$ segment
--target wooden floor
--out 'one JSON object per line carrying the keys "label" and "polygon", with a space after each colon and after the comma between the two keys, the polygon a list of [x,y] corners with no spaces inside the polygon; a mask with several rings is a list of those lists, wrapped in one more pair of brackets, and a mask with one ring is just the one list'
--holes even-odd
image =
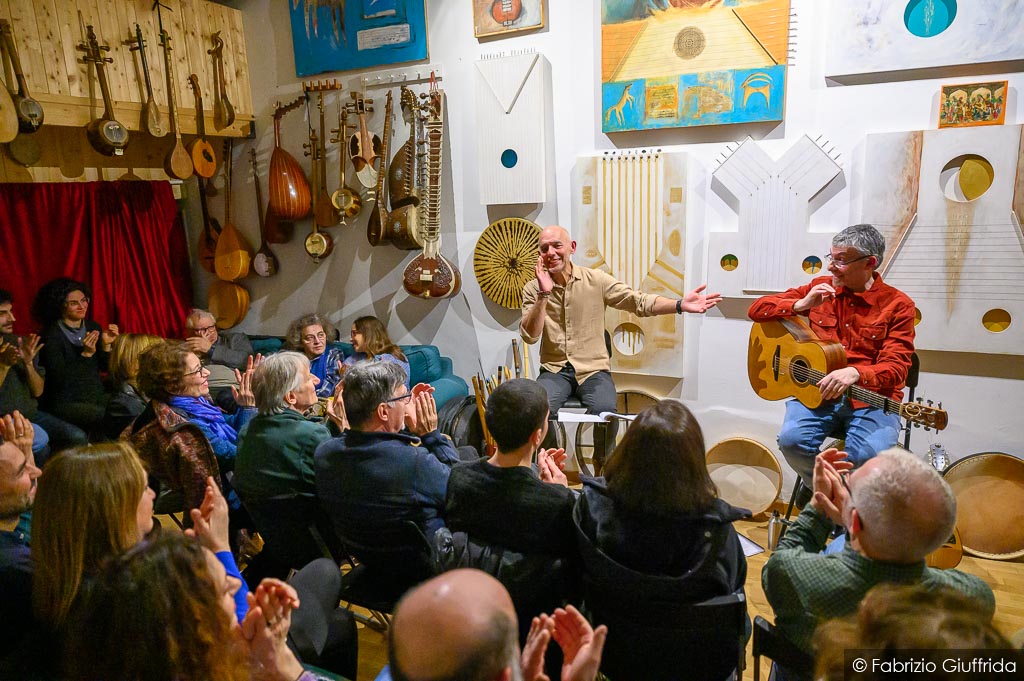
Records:
{"label": "wooden floor", "polygon": [[[965,557],[958,568],[983,578],[994,591],[997,605],[994,621],[997,628],[1009,637],[1024,628],[1024,562],[994,561],[969,557]],[[387,650],[386,635],[359,625],[359,672],[357,681],[372,681],[387,661]],[[769,554],[765,552],[748,558],[748,573],[746,592],[750,616],[761,615],[772,621],[772,612],[761,587],[760,574]],[[763,547],[767,545],[767,522],[741,521],[736,523],[737,530]],[[753,679],[753,660],[748,646],[748,662],[743,679]],[[762,678],[767,678],[768,662],[762,659]]]}

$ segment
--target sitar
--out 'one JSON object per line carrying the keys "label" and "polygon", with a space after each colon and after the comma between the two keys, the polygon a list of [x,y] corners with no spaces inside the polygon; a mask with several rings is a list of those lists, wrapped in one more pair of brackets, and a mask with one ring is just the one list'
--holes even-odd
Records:
{"label": "sitar", "polygon": [[167,134],[167,130],[163,128],[161,115],[154,96],[145,47],[145,41],[140,26],[136,22],[135,29],[136,36],[130,51],[139,51],[146,92],[146,100],[143,106],[141,117],[141,127],[147,131],[152,137],[160,138]]}
{"label": "sitar", "polygon": [[89,123],[86,127],[87,138],[94,149],[101,154],[109,156],[122,155],[128,144],[129,138],[128,130],[114,118],[113,107],[105,72],[105,63],[113,62],[112,58],[103,57],[103,53],[111,48],[106,45],[100,45],[92,25],[87,25],[87,44],[78,46],[87,52],[84,62],[94,64],[104,104],[104,111],[102,117]]}
{"label": "sitar", "polygon": [[[818,408],[824,401],[817,383],[829,373],[847,366],[845,351],[841,343],[821,340],[817,338],[804,316],[794,316],[771,321],[755,322],[750,331],[748,351],[748,378],[755,393],[767,400],[778,400],[793,397],[810,409]],[[948,424],[947,412],[919,402],[902,403],[855,384],[846,390],[846,396],[928,428],[942,431]]]}
{"label": "sitar", "polygon": [[[386,228],[389,222],[389,213],[386,207],[384,189],[386,173],[378,172],[373,196],[374,202],[370,210],[370,214],[367,224],[367,240],[372,246],[376,246],[389,238]],[[392,93],[388,90],[385,111],[384,136],[382,152],[385,158],[387,157],[391,133]]]}
{"label": "sitar", "polygon": [[19,54],[14,39],[11,24],[6,20],[0,20],[0,37],[3,41],[5,56],[11,63],[17,84],[17,91],[10,93],[18,120],[18,129],[24,133],[33,133],[43,125],[44,113],[41,105],[29,95],[27,83],[22,70]]}
{"label": "sitar", "polygon": [[432,75],[427,107],[426,135],[427,141],[427,188],[425,222],[423,229],[423,249],[404,270],[403,286],[410,295],[427,299],[445,298],[457,294],[461,287],[461,275],[458,269],[440,253],[440,222],[444,111],[444,92],[438,88]]}
{"label": "sitar", "polygon": [[[403,86],[400,92],[400,102],[404,117],[410,125],[410,136],[395,155],[388,167],[388,187],[391,210],[388,221],[388,238],[395,247],[407,250],[420,249],[423,245],[420,233],[420,221],[422,194],[426,180],[425,153],[420,133],[423,123],[424,115],[411,88]],[[389,146],[389,140],[385,140],[385,147]]]}
{"label": "sitar", "polygon": [[167,174],[178,179],[185,180],[193,175],[194,170],[191,157],[183,145],[177,114],[175,92],[177,86],[171,54],[171,38],[166,30],[161,30],[161,43],[163,50],[167,80],[168,100],[170,115],[170,129],[175,139],[174,144],[165,159],[164,167]]}
{"label": "sitar", "polygon": [[196,105],[196,116],[197,136],[189,144],[187,148],[196,174],[204,178],[212,178],[217,168],[217,162],[213,146],[205,137],[205,113],[201,91],[197,74],[192,73],[189,77],[189,83],[194,94]]}

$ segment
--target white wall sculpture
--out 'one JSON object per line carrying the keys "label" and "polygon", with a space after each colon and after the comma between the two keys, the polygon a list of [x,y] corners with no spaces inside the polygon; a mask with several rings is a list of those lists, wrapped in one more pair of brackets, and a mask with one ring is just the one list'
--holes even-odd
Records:
{"label": "white wall sculpture", "polygon": [[[602,269],[636,289],[670,298],[681,298],[685,291],[686,175],[687,154],[683,153],[628,149],[577,158],[572,181],[573,209],[572,234],[578,243],[574,261],[584,266]],[[683,376],[682,328],[684,316],[670,315],[642,318],[608,308],[604,325],[612,337],[612,370],[675,377]]]}
{"label": "white wall sculpture", "polygon": [[475,63],[476,131],[481,204],[543,203],[546,199],[549,137],[546,127],[547,115],[550,106],[551,72],[550,62],[540,53],[527,53],[510,56],[497,56],[485,58]]}
{"label": "white wall sculpture", "polygon": [[738,232],[709,232],[708,271],[709,289],[730,296],[751,296],[782,291],[822,274],[823,256],[828,250],[832,234],[808,232],[810,201],[843,171],[840,166],[830,155],[807,136],[803,136],[776,161],[748,137],[714,172],[713,177],[719,184],[715,188],[732,196],[739,216]]}

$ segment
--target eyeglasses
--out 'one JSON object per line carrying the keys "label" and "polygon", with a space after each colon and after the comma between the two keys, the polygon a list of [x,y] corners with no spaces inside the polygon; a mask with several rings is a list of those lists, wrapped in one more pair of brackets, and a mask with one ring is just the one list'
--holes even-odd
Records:
{"label": "eyeglasses", "polygon": [[859,257],[849,261],[845,261],[841,259],[834,258],[833,254],[829,253],[824,256],[826,262],[833,265],[839,269],[844,269],[853,263],[872,257],[870,254]]}
{"label": "eyeglasses", "polygon": [[411,400],[412,396],[413,396],[411,392],[407,392],[401,396],[393,397],[383,401],[383,403],[387,403],[403,401],[407,403]]}
{"label": "eyeglasses", "polygon": [[86,306],[90,303],[90,299],[88,297],[84,297],[77,300],[66,300],[65,303],[67,306],[76,307],[81,307]]}
{"label": "eyeglasses", "polygon": [[[855,506],[854,505],[853,500],[853,494],[848,482],[848,478],[851,476],[851,471],[845,471],[840,474],[840,480],[846,491],[848,495],[851,507]],[[861,527],[863,527],[863,518],[861,518]],[[848,535],[848,529],[847,532]]]}
{"label": "eyeglasses", "polygon": [[204,334],[216,328],[216,324],[215,324],[204,327],[199,327],[192,330],[197,334]]}
{"label": "eyeglasses", "polygon": [[325,340],[327,335],[323,332],[318,332],[320,333],[307,335],[302,337],[302,341],[311,343],[320,340]]}
{"label": "eyeglasses", "polygon": [[183,374],[183,377],[187,377],[193,375],[200,374],[207,368],[201,364],[200,367],[193,371],[187,372]]}

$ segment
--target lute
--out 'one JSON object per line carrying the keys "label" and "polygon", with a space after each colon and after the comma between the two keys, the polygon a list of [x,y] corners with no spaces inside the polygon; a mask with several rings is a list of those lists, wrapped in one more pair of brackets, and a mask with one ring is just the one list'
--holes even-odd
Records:
{"label": "lute", "polygon": [[410,295],[426,299],[446,298],[457,294],[461,287],[461,275],[458,269],[440,253],[440,222],[444,111],[444,92],[438,88],[432,74],[427,104],[426,136],[427,140],[427,190],[425,215],[426,219],[423,228],[423,249],[406,268],[403,277],[403,286]]}
{"label": "lute", "polygon": [[11,96],[18,121],[18,129],[24,133],[32,133],[42,126],[44,118],[44,113],[41,105],[29,95],[27,83],[22,70],[19,54],[14,40],[12,27],[7,20],[0,20],[0,38],[2,38],[5,57],[11,63],[17,84],[17,92],[12,92]]}
{"label": "lute", "polygon": [[168,102],[170,113],[170,129],[175,139],[174,144],[165,159],[164,167],[167,174],[178,179],[185,180],[193,175],[194,170],[191,157],[183,145],[180,130],[177,114],[175,93],[176,87],[176,81],[171,53],[171,39],[166,30],[161,30],[161,43],[163,50],[167,80]]}
{"label": "lute", "polygon": [[292,155],[282,148],[281,143],[280,122],[283,116],[301,105],[305,100],[305,96],[301,96],[286,106],[278,104],[273,116],[275,145],[271,158],[269,174],[269,199],[270,211],[280,219],[290,221],[303,219],[309,214],[311,203],[310,186],[301,167]]}
{"label": "lute", "polygon": [[[389,213],[386,207],[384,188],[386,173],[378,172],[376,179],[376,183],[373,196],[374,202],[370,210],[370,214],[367,224],[367,240],[373,247],[387,240],[389,236],[386,230],[386,226],[389,222]],[[385,158],[387,156],[390,143],[391,129],[392,100],[392,93],[388,90],[385,109],[384,138],[382,152]]]}
{"label": "lute", "polygon": [[[420,249],[423,244],[420,232],[421,216],[425,208],[422,204],[423,189],[427,181],[424,144],[420,134],[424,119],[422,107],[418,106],[416,97],[412,90],[403,86],[400,93],[401,109],[410,126],[410,136],[395,155],[388,167],[388,189],[391,211],[388,217],[388,238],[395,247],[407,250]],[[385,140],[386,147],[390,140]]]}
{"label": "lute", "polygon": [[339,104],[339,126],[337,130],[332,130],[338,137],[330,139],[332,143],[340,144],[339,163],[340,167],[338,188],[331,196],[331,202],[338,211],[341,217],[340,224],[345,225],[348,218],[355,218],[362,209],[362,199],[357,191],[348,186],[346,182],[346,156],[344,149],[350,126],[348,124],[348,110],[346,106]]}
{"label": "lute", "polygon": [[207,52],[212,56],[214,64],[214,96],[214,128],[219,131],[233,124],[235,120],[235,111],[226,93],[226,80],[224,72],[223,49],[225,44],[220,35],[220,30],[210,35],[215,46]]}
{"label": "lute", "polygon": [[201,232],[198,248],[199,261],[202,267],[212,274],[216,274],[215,265],[215,257],[217,242],[222,229],[220,223],[213,217],[209,213],[207,198],[206,180],[197,177],[200,199],[200,203],[203,221],[203,228]]}
{"label": "lute", "polygon": [[225,184],[224,224],[220,235],[217,240],[217,245],[215,253],[215,273],[221,279],[227,281],[235,281],[248,275],[252,258],[251,250],[243,235],[233,224],[231,217],[232,163],[233,157],[232,150],[233,138],[228,138],[225,142],[224,162]]}
{"label": "lute", "polygon": [[254,182],[261,241],[259,249],[253,259],[252,266],[257,275],[267,277],[274,275],[278,269],[278,262],[276,257],[269,247],[265,235],[265,222],[263,214],[263,205],[256,150],[252,148],[250,153]]}
{"label": "lute", "polygon": [[338,226],[340,219],[340,215],[333,203],[326,187],[326,145],[327,139],[325,121],[323,94],[322,89],[318,94],[319,126],[319,142],[317,147],[313,152],[313,164],[317,165],[316,181],[312,190],[316,193],[316,200],[314,206],[314,220],[320,227],[329,227]]}
{"label": "lute", "polygon": [[204,178],[212,178],[217,168],[217,162],[213,146],[205,137],[205,114],[202,96],[197,74],[190,74],[189,82],[194,94],[196,106],[196,115],[197,137],[190,142],[187,148],[196,174]]}
{"label": "lute", "polygon": [[[750,332],[748,352],[748,376],[752,389],[765,400],[777,400],[794,397],[811,410],[824,403],[817,383],[828,373],[846,366],[846,353],[841,343],[819,340],[804,317],[795,316],[777,320],[754,323]],[[846,390],[846,396],[928,428],[942,430],[948,425],[948,414],[943,410],[921,402],[902,403],[855,384]]]}
{"label": "lute", "polygon": [[[318,222],[315,218],[312,222],[312,232],[306,236],[304,243],[305,251],[318,265],[321,259],[328,256],[333,250],[334,244],[331,236],[319,230]],[[316,157],[319,146],[318,136],[316,130],[310,128],[308,145],[305,145],[312,160],[311,167],[312,182],[314,187],[319,186],[319,164]],[[317,209],[316,204],[321,200],[318,192],[314,197],[313,211],[315,216]]]}
{"label": "lute", "polygon": [[136,38],[130,42],[134,45],[129,50],[139,52],[146,91],[146,100],[143,106],[141,117],[141,127],[147,131],[152,137],[160,138],[167,134],[167,130],[162,127],[162,118],[154,97],[151,79],[145,47],[145,41],[140,26],[136,22],[135,29]]}
{"label": "lute", "polygon": [[92,25],[87,25],[87,43],[79,46],[79,49],[85,50],[87,54],[82,61],[94,64],[104,104],[104,111],[101,118],[91,121],[86,127],[87,139],[96,151],[106,156],[122,155],[128,144],[129,138],[128,130],[114,118],[112,101],[110,95],[104,67],[106,63],[113,62],[112,58],[104,57],[103,53],[111,48],[106,45],[100,45]]}
{"label": "lute", "polygon": [[374,111],[372,106],[373,100],[365,98],[358,93],[352,91],[353,107],[359,119],[357,132],[350,137],[348,151],[353,163],[357,178],[367,188],[375,186],[378,170],[373,166],[381,154],[382,143],[381,138],[371,132],[366,121],[366,114]]}

